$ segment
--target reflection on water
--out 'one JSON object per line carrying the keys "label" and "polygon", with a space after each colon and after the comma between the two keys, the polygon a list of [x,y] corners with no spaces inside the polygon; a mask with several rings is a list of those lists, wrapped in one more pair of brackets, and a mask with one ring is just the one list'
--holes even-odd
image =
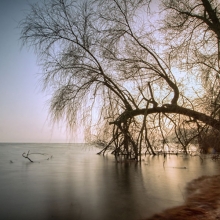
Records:
{"label": "reflection on water", "polygon": [[[198,157],[174,156],[167,156],[165,159],[161,156],[146,156],[141,163],[116,163],[113,157],[109,155],[105,157],[96,155],[97,149],[83,145],[76,144],[72,145],[52,144],[0,144],[0,210],[2,219],[56,219],[107,220],[118,219],[135,220],[142,219],[162,210],[173,206],[180,205],[184,200],[184,188],[187,182],[202,175],[210,175],[219,174],[219,161],[215,162],[209,159],[202,160]],[[31,163],[20,156],[24,153],[28,151],[52,154],[53,158],[48,160],[39,156],[36,163]],[[9,163],[11,159],[14,163]]]}

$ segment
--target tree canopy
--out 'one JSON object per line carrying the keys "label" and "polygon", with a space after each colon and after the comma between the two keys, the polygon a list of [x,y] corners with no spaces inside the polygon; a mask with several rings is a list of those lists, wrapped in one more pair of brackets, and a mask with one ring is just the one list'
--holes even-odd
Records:
{"label": "tree canopy", "polygon": [[202,133],[211,129],[220,131],[219,92],[220,57],[220,3],[216,0],[108,0],[87,0],[82,1],[68,0],[45,0],[38,4],[33,4],[25,19],[21,21],[21,38],[24,43],[34,48],[42,65],[42,75],[44,88],[52,91],[52,98],[50,104],[51,117],[55,120],[65,119],[70,129],[77,126],[78,121],[84,125],[87,139],[91,141],[95,139],[106,143],[102,153],[111,147],[114,154],[124,154],[138,160],[143,150],[154,154],[159,142],[163,145],[169,143],[168,139],[173,136],[173,141],[178,142],[185,151],[189,143],[202,138]]}

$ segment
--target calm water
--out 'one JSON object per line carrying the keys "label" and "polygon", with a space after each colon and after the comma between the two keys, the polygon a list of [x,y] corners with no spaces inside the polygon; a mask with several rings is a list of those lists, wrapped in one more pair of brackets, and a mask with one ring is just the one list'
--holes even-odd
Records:
{"label": "calm water", "polygon": [[[146,156],[141,164],[129,163],[116,163],[114,159],[110,154],[106,157],[95,155],[99,150],[91,146],[82,144],[6,144],[0,143],[0,215],[1,219],[19,219],[26,220],[35,219],[39,220],[50,219],[103,220],[135,220],[142,219],[162,210],[174,206],[182,204],[184,200],[184,188],[187,182],[202,175],[210,175],[219,174],[219,161],[215,162],[209,159],[204,159],[202,163],[199,157],[166,156],[164,167],[163,166],[164,157],[158,157]],[[22,157],[22,153],[29,151],[35,153],[46,153],[51,156],[53,155],[52,159],[46,160],[50,156],[34,155],[29,157],[37,162],[33,163]],[[178,169],[185,166],[188,169]]]}

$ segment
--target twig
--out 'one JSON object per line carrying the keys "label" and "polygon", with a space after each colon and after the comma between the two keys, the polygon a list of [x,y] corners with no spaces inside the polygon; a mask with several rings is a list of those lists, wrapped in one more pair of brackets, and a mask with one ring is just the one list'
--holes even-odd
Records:
{"label": "twig", "polygon": [[28,157],[29,155],[29,150],[27,154],[25,154],[25,151],[22,155],[23,157],[27,159],[31,162],[34,162]]}
{"label": "twig", "polygon": [[[30,151],[30,149],[26,155],[25,151],[22,155],[23,157],[27,159],[31,162],[35,162],[33,161],[29,158],[29,155],[38,154],[43,155],[47,155],[49,154],[41,153],[29,153]],[[48,156],[47,160],[52,159],[53,156],[49,157]]]}

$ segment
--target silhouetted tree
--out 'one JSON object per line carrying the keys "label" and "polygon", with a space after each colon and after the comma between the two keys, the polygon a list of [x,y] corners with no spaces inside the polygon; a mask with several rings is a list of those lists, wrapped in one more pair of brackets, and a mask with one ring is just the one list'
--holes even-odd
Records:
{"label": "silhouetted tree", "polygon": [[[91,141],[95,136],[100,140],[109,142],[103,150],[103,154],[111,146],[115,155],[123,154],[138,160],[144,150],[154,154],[156,139],[166,140],[170,133],[175,130],[177,139],[181,142],[185,137],[183,147],[196,137],[205,128],[211,127],[220,131],[220,123],[218,115],[219,106],[220,14],[220,6],[218,1],[204,0],[182,1],[162,0],[160,5],[151,0],[91,0],[85,1],[63,0],[46,0],[39,4],[31,5],[30,12],[21,23],[21,38],[25,44],[34,47],[43,66],[43,75],[44,88],[52,90],[53,95],[51,101],[50,110],[54,120],[65,119],[70,128],[75,127],[78,121],[83,122],[87,136]],[[180,137],[183,125],[190,129],[194,128],[198,131],[187,139],[186,133]],[[151,8],[158,8],[153,13]]]}

